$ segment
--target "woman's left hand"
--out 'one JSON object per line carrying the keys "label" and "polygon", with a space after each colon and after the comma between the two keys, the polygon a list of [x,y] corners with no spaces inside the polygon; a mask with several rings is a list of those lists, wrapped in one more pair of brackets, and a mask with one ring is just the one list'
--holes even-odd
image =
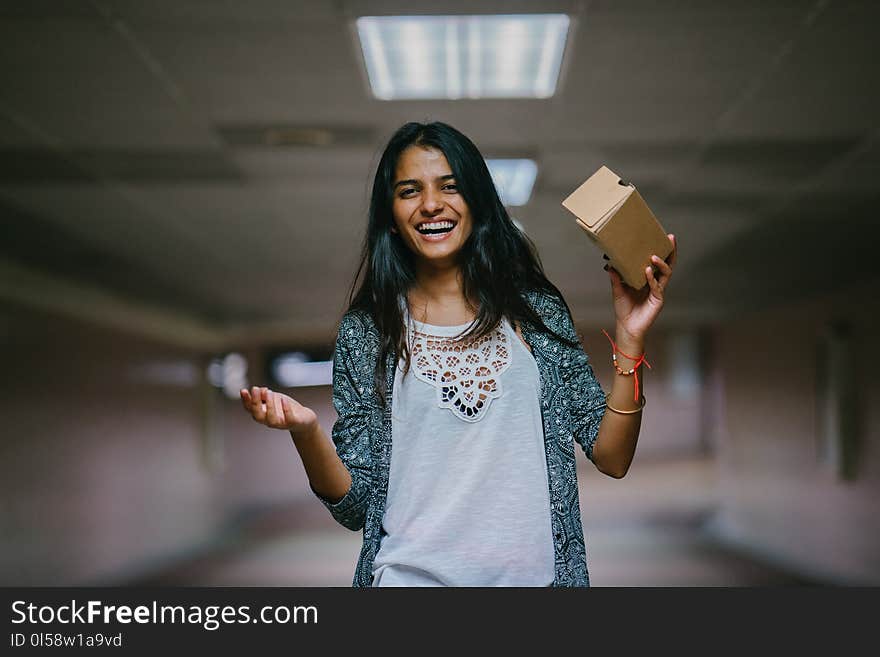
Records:
{"label": "woman's left hand", "polygon": [[618,272],[609,266],[608,270],[611,281],[614,307],[616,317],[618,336],[622,333],[634,341],[643,342],[646,334],[661,310],[664,302],[664,293],[671,277],[677,257],[677,244],[673,234],[667,234],[673,245],[673,251],[665,261],[656,255],[652,256],[652,263],[659,269],[656,277],[652,267],[646,267],[647,285],[639,291],[624,283]]}

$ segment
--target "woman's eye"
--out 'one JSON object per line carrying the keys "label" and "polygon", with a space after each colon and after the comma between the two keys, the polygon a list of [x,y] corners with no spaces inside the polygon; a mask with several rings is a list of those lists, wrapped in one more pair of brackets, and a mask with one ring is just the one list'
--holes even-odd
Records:
{"label": "woman's eye", "polygon": [[444,190],[457,191],[457,185],[454,183],[449,183],[443,187]]}
{"label": "woman's eye", "polygon": [[408,197],[415,193],[416,191],[415,189],[409,188],[410,189],[405,189],[400,192],[400,196],[403,198],[407,198]]}

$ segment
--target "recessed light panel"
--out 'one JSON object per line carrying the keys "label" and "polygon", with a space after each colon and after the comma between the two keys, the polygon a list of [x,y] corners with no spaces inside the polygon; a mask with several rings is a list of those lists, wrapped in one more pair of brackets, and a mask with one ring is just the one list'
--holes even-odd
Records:
{"label": "recessed light panel", "polygon": [[531,159],[487,159],[486,162],[504,206],[523,206],[528,203],[537,176],[537,164]]}
{"label": "recessed light panel", "polygon": [[362,17],[357,20],[357,28],[373,93],[377,98],[385,100],[419,99],[502,98],[548,98],[555,92],[570,19],[565,14],[522,14],[516,15],[431,16],[400,16]]}

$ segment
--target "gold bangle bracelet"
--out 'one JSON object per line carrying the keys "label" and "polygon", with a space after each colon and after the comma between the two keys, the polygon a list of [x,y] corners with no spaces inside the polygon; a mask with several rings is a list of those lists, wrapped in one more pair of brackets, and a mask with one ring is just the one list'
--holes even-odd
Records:
{"label": "gold bangle bracelet", "polygon": [[617,409],[608,404],[608,399],[610,396],[609,392],[606,396],[606,405],[607,409],[619,414],[623,414],[626,415],[631,414],[635,414],[641,412],[645,406],[646,402],[646,398],[642,395],[641,402],[639,408],[632,410],[623,410]]}

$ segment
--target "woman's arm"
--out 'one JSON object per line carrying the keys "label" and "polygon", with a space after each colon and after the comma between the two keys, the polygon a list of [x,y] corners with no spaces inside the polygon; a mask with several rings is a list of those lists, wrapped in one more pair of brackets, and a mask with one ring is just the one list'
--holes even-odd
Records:
{"label": "woman's arm", "polygon": [[325,499],[332,504],[338,503],[351,488],[352,480],[349,470],[345,467],[333,444],[317,422],[311,429],[299,432],[290,431],[291,436],[302,461],[312,489],[317,495]]}
{"label": "woman's arm", "polygon": [[[623,354],[639,359],[644,354],[645,336],[659,314],[664,304],[664,291],[670,279],[677,256],[677,245],[674,235],[669,234],[674,249],[666,261],[652,255],[652,262],[659,272],[655,275],[653,267],[646,267],[647,286],[639,291],[627,285],[613,268],[608,268],[616,319],[616,350],[619,368],[626,373],[638,362]],[[626,474],[633,459],[641,424],[641,412],[625,413],[640,408],[644,402],[643,368],[639,367],[633,375],[616,374],[607,405],[592,452],[593,462],[600,471],[615,478],[621,478]],[[638,377],[638,395],[634,395],[635,377]]]}
{"label": "woman's arm", "polygon": [[[608,406],[599,427],[598,435],[592,451],[593,463],[602,473],[615,478],[622,478],[627,472],[634,456],[641,425],[642,412],[623,414],[612,411],[612,407],[619,410],[625,411],[638,409],[641,403],[634,400],[633,388],[634,384],[633,376],[638,376],[640,396],[644,395],[643,367],[639,367],[634,375],[627,376],[616,374],[607,402]],[[637,340],[623,338],[618,334],[617,345],[620,351],[632,355],[641,355],[644,351],[644,343]],[[618,354],[618,365],[625,371],[630,371],[635,361]]]}

